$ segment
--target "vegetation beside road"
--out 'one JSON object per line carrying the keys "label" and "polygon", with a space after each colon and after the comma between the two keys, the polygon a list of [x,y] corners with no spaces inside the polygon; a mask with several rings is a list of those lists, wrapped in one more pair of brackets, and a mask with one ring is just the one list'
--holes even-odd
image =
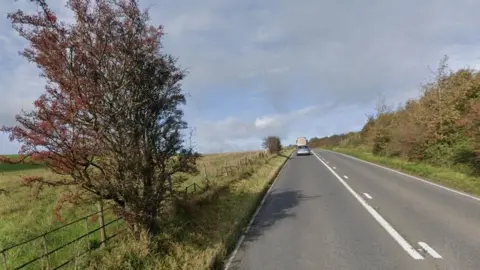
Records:
{"label": "vegetation beside road", "polygon": [[[91,259],[86,258],[91,267],[118,269],[129,266],[136,268],[141,263],[142,267],[161,267],[188,269],[205,269],[218,258],[220,262],[231,242],[235,240],[239,225],[243,225],[248,211],[270,179],[272,174],[285,160],[285,156],[273,155],[246,164],[244,159],[256,156],[258,152],[248,152],[228,153],[205,155],[196,162],[202,174],[191,176],[183,185],[196,184],[201,187],[206,186],[205,172],[215,193],[203,197],[198,200],[188,201],[178,219],[162,229],[162,234],[155,240],[162,244],[160,248],[149,248],[152,244],[145,238],[138,240],[128,237],[115,239],[115,245],[109,245],[109,251],[97,251]],[[12,171],[7,167],[16,165],[4,164],[0,174],[0,187],[9,191],[8,196],[0,195],[0,248],[4,248],[39,235],[85,215],[97,211],[94,203],[64,205],[61,212],[64,222],[57,220],[54,211],[64,191],[62,187],[46,187],[37,199],[32,198],[31,190],[21,184],[21,176],[42,176],[47,178],[58,177],[45,169]],[[9,251],[7,257],[10,266],[18,265],[43,253],[42,241],[37,241],[30,245]],[[48,236],[49,247],[56,247],[85,233],[84,223],[63,229]],[[79,245],[74,245],[58,252],[51,260],[51,265],[57,265],[85,247],[85,241],[80,241]],[[240,163],[245,164],[243,170],[227,177],[219,177],[215,174],[223,174],[224,165],[235,166]],[[91,243],[99,242],[98,233],[89,238]],[[105,221],[114,220],[114,214],[108,213]],[[99,226],[95,220],[90,220],[88,225],[92,227]],[[39,261],[31,267],[37,267],[44,262]],[[291,150],[287,149],[281,153],[288,155]]]}
{"label": "vegetation beside road", "polygon": [[375,114],[369,115],[364,127],[359,131],[319,138],[311,138],[310,147],[322,147],[331,149],[423,177],[435,182],[473,194],[480,195],[480,72],[471,69],[449,70],[447,63],[448,58],[444,58],[440,63],[435,80],[423,86],[420,98],[409,100],[404,104],[395,108],[387,104],[382,96],[378,101]]}
{"label": "vegetation beside road", "polygon": [[155,238],[153,242],[157,248],[148,248],[153,244],[145,238],[139,241],[131,241],[127,238],[123,239],[120,244],[111,251],[100,251],[92,255],[89,263],[91,267],[95,266],[99,269],[193,269],[219,269],[223,264],[229,251],[234,247],[242,231],[248,223],[260,200],[274,178],[293,150],[292,147],[281,151],[279,155],[275,154],[270,156],[260,163],[252,165],[245,177],[228,179],[221,183],[215,193],[211,195],[186,206],[182,215],[173,223],[164,228],[162,234]]}

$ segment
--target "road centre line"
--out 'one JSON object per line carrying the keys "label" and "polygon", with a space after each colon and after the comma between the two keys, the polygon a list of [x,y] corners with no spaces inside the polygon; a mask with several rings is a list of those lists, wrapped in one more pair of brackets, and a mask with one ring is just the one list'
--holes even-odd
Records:
{"label": "road centre line", "polygon": [[352,159],[368,164],[396,173],[427,184],[440,188],[444,190],[452,192],[469,198],[478,201],[480,201],[480,197],[479,197],[450,188],[447,187],[415,176],[393,169],[377,164],[357,158],[349,155],[324,149],[322,149],[323,151],[332,152],[330,153],[341,155],[346,157]]}
{"label": "road centre line", "polygon": [[366,201],[353,190],[337,173],[324,162],[313,152],[315,156],[345,187],[360,203],[373,217],[392,237],[410,256],[416,260],[424,260],[423,256],[410,245],[391,225],[379,214],[376,210],[366,203]]}
{"label": "road centre line", "polygon": [[424,250],[433,257],[439,259],[443,258],[442,257],[441,255],[437,253],[434,249],[430,247],[427,243],[423,242],[418,242],[418,243],[422,248]]}
{"label": "road centre line", "polygon": [[364,196],[369,199],[373,199],[373,197],[367,193],[363,193]]}

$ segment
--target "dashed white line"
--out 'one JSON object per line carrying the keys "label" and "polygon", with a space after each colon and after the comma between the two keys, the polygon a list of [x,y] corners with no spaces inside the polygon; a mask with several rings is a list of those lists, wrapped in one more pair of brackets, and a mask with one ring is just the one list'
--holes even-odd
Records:
{"label": "dashed white line", "polygon": [[347,179],[348,179],[348,176],[344,175],[344,178]]}
{"label": "dashed white line", "polygon": [[333,165],[333,169],[336,169],[335,165],[334,167]]}
{"label": "dashed white line", "polygon": [[373,197],[367,193],[363,193],[364,196],[369,199],[373,199]]}
{"label": "dashed white line", "polygon": [[433,257],[439,259],[440,259],[443,257],[438,253],[426,243],[424,242],[418,242],[418,243],[422,248],[423,249],[429,254]]}
{"label": "dashed white line", "polygon": [[324,162],[314,153],[313,153],[316,157],[346,188],[360,203],[373,217],[394,239],[410,256],[416,260],[424,260],[423,256],[408,243],[389,223],[372,207],[347,184],[339,175]]}
{"label": "dashed white line", "polygon": [[348,158],[352,159],[368,164],[399,174],[410,178],[416,180],[420,181],[426,184],[434,186],[442,189],[448,191],[464,196],[477,201],[480,201],[480,197],[476,197],[476,196],[455,190],[451,188],[446,187],[442,185],[434,183],[430,181],[411,175],[404,173],[400,171],[383,166],[357,158],[352,156],[337,152],[329,150],[323,149],[325,151],[344,156]]}

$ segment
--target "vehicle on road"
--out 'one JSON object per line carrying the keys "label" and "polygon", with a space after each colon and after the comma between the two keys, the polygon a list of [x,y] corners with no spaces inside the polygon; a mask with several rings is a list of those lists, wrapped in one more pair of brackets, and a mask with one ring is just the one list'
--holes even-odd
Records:
{"label": "vehicle on road", "polygon": [[297,146],[296,153],[297,157],[299,155],[311,155],[311,152],[308,146],[306,145],[299,145],[301,146]]}
{"label": "vehicle on road", "polygon": [[297,148],[299,146],[306,146],[308,143],[308,139],[307,141],[306,137],[298,137],[296,140],[296,144]]}

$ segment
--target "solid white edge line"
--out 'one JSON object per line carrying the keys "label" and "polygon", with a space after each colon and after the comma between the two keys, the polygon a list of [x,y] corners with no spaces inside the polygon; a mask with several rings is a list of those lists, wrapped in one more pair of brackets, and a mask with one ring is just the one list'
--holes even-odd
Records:
{"label": "solid white edge line", "polygon": [[[286,167],[286,163],[285,162],[275,178],[267,191],[263,197],[259,205],[250,220],[245,231],[243,232],[236,245],[225,264],[224,269],[224,270],[228,270],[239,249],[245,238],[245,236],[249,231],[250,230],[253,223],[260,210],[263,206],[265,202],[267,197],[270,195],[271,191],[279,177],[281,173],[284,169]],[[293,155],[293,151],[288,157],[289,158]]]}
{"label": "solid white edge line", "polygon": [[395,229],[375,210],[371,206],[367,204],[365,200],[360,196],[332,169],[325,163],[314,153],[318,160],[330,171],[361,204],[373,217],[392,237],[410,256],[416,260],[424,260],[423,256],[414,249]]}
{"label": "solid white edge line", "polygon": [[344,175],[344,178],[347,179],[348,179],[348,176]]}
{"label": "solid white edge line", "polygon": [[440,259],[443,257],[438,253],[426,243],[424,242],[418,242],[419,245],[428,253],[433,257],[439,259]]}
{"label": "solid white edge line", "polygon": [[323,149],[322,150],[341,155],[368,164],[381,168],[386,170],[391,171],[410,178],[414,179],[433,186],[461,195],[480,202],[480,198],[457,190],[435,183],[432,182],[418,177],[404,173],[400,171],[393,169],[380,165],[367,161],[361,159],[345,154],[329,150]]}
{"label": "solid white edge line", "polygon": [[363,193],[363,195],[369,199],[373,199],[373,197],[367,193]]}

